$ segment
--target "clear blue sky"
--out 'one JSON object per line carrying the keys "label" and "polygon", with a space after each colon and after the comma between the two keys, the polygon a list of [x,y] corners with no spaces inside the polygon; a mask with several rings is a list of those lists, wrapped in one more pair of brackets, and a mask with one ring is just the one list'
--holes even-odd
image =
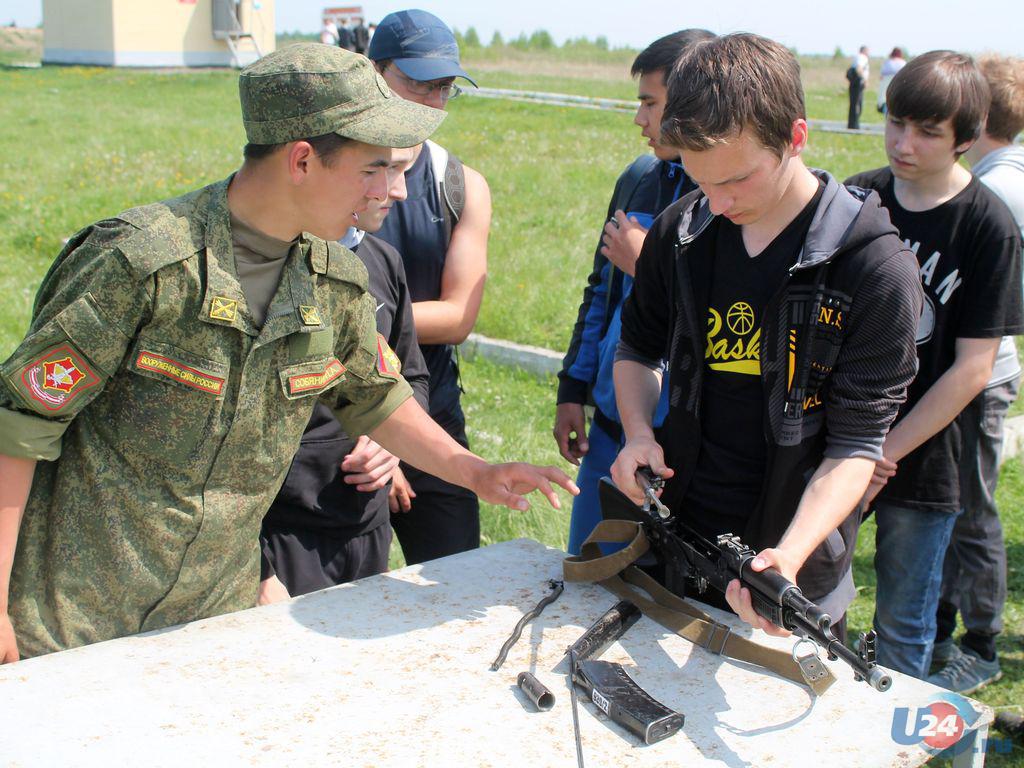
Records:
{"label": "clear blue sky", "polygon": [[[660,35],[683,27],[705,27],[717,32],[750,31],[769,36],[803,52],[831,53],[838,44],[848,54],[864,43],[871,47],[873,55],[884,55],[894,45],[902,45],[914,53],[936,48],[951,48],[975,52],[990,50],[1024,56],[1024,2],[1020,0],[785,0],[770,0],[758,3],[747,0],[631,0],[622,3],[605,0],[520,0],[513,2],[470,0],[414,0],[415,6],[431,11],[461,31],[473,25],[486,43],[496,28],[507,38],[545,28],[560,42],[567,37],[605,35],[612,44],[642,47]],[[350,3],[324,0],[276,0],[277,31],[318,31],[320,13],[323,7]],[[41,22],[42,0],[0,0],[0,24],[15,20],[19,25],[34,26]],[[410,5],[401,2],[366,2],[362,5],[371,21]]]}

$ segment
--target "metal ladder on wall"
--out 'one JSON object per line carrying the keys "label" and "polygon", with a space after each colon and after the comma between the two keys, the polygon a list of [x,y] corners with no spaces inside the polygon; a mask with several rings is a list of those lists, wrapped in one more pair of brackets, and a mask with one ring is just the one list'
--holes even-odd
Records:
{"label": "metal ladder on wall", "polygon": [[[243,27],[239,18],[240,5],[250,0],[213,0],[212,9],[213,37],[225,41],[231,53],[231,65],[237,67],[241,67],[239,42],[243,40],[249,40],[258,58],[262,58],[263,54],[256,38],[250,30]],[[254,10],[250,7],[248,16],[252,17]]]}

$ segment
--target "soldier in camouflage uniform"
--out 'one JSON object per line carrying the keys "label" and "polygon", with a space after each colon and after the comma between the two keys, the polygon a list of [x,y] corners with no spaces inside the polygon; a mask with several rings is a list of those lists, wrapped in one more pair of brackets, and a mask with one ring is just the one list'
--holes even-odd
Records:
{"label": "soldier in camouflage uniform", "polygon": [[[377,335],[365,268],[336,241],[372,199],[387,196],[390,148],[418,145],[438,126],[445,114],[394,97],[366,58],[317,43],[286,47],[243,70],[239,90],[247,135],[246,162],[233,177],[182,197],[131,210],[87,228],[71,239],[42,282],[28,336],[0,368],[0,662],[32,656],[249,607],[258,593],[260,520],[281,484],[316,400],[328,405],[350,434],[367,434],[405,460],[470,487],[485,498],[520,509],[527,503],[518,495],[540,487],[557,507],[551,482],[575,489],[559,470],[519,464],[489,465],[456,444],[415,404],[385,341]],[[282,246],[282,259],[254,270],[241,260],[241,230]]]}

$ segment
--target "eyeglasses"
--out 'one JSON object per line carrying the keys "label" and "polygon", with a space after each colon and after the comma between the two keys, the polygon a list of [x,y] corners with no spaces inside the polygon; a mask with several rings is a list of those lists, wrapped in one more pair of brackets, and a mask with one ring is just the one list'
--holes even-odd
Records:
{"label": "eyeglasses", "polygon": [[403,81],[410,92],[419,96],[428,97],[435,91],[438,91],[443,101],[448,101],[458,97],[464,90],[452,82],[424,81],[414,80],[406,75],[396,66],[393,70]]}

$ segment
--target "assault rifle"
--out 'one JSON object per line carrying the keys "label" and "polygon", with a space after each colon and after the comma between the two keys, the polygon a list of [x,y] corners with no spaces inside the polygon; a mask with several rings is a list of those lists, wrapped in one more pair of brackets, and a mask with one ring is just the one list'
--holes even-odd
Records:
{"label": "assault rifle", "polygon": [[700,596],[711,586],[724,594],[729,583],[736,578],[749,590],[754,611],[772,623],[816,644],[824,650],[830,660],[841,659],[853,669],[855,680],[865,681],[876,690],[885,692],[891,685],[891,677],[874,663],[874,633],[862,634],[859,653],[849,649],[832,633],[832,618],[817,605],[806,598],[798,587],[772,567],[756,573],[749,565],[757,554],[733,534],[721,534],[714,543],[709,541],[673,515],[657,496],[664,484],[663,480],[641,467],[636,478],[645,492],[645,503],[639,507],[606,478],[601,478],[599,492],[602,515],[608,519],[623,519],[640,523],[653,552],[666,571],[679,577]]}

